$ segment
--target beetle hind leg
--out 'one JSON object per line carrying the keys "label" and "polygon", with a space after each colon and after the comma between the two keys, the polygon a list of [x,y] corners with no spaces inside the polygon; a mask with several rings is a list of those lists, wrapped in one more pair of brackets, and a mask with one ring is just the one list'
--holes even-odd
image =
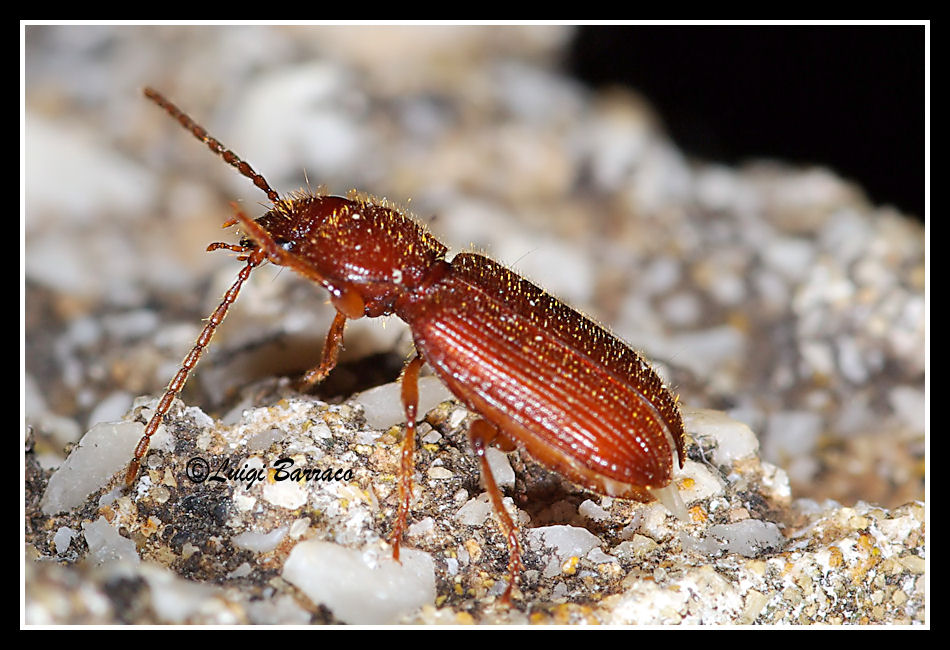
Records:
{"label": "beetle hind leg", "polygon": [[472,423],[469,432],[469,438],[479,462],[483,484],[491,499],[495,516],[505,537],[509,552],[508,568],[509,572],[509,578],[507,587],[500,601],[505,604],[510,603],[511,594],[520,572],[524,567],[521,561],[521,549],[518,529],[504,505],[503,496],[495,481],[490,468],[486,454],[486,449],[489,443],[497,440],[501,442],[507,440],[494,426],[484,419],[478,419]]}

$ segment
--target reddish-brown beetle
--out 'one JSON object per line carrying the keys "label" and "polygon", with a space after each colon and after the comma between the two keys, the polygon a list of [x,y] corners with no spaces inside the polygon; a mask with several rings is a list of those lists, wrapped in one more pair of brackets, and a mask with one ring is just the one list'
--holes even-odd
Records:
{"label": "reddish-brown beetle", "polygon": [[478,254],[462,253],[446,261],[447,248],[394,206],[352,192],[348,197],[301,194],[281,199],[264,178],[156,91],[145,88],[145,94],[267,194],[274,207],[255,221],[240,212],[227,225],[240,224],[246,234],[239,244],[213,243],[207,250],[225,248],[242,254],[238,259],[246,262],[167,388],[145,430],[126,475],[127,484],[133,483],[151,439],[252,269],[265,261],[292,269],[328,289],[337,313],[328,333],[320,364],[303,377],[305,387],[323,380],[336,364],[347,319],[395,314],[410,326],[417,353],[401,373],[401,392],[406,421],[399,476],[399,508],[390,539],[396,560],[409,513],[418,399],[417,382],[421,366],[427,362],[455,396],[479,417],[470,427],[469,437],[480,464],[483,481],[509,548],[509,581],[502,599],[507,602],[521,566],[518,530],[505,508],[484,452],[491,442],[520,447],[541,464],[596,493],[643,501],[669,496],[672,509],[683,511],[671,483],[675,460],[684,463],[684,431],[676,399],[642,357],[599,326],[508,269]]}

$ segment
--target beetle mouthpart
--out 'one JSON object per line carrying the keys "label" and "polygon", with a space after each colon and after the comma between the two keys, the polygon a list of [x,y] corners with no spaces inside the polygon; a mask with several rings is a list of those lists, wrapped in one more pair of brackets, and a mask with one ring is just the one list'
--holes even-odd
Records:
{"label": "beetle mouthpart", "polygon": [[685,522],[689,522],[690,520],[684,503],[678,492],[675,482],[672,482],[668,485],[661,488],[647,488],[650,493],[675,516],[679,519]]}

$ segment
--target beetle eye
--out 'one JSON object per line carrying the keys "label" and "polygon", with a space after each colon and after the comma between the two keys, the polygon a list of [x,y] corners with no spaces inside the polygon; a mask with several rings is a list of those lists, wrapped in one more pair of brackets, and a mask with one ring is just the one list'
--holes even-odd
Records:
{"label": "beetle eye", "polygon": [[[274,243],[286,251],[292,251],[295,244],[294,240],[290,240],[281,238],[273,238]],[[245,249],[250,250],[258,249],[258,246],[254,240],[249,237],[243,237],[240,241],[240,246]]]}

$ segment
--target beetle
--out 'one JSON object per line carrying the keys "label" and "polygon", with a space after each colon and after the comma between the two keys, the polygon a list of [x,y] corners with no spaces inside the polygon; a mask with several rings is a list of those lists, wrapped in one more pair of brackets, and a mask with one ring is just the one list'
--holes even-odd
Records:
{"label": "beetle", "polygon": [[207,248],[235,251],[245,264],[168,385],[137,446],[125,476],[131,487],[154,434],[253,269],[265,261],[289,268],[327,289],[336,312],[318,365],[304,375],[300,386],[307,389],[325,378],[336,365],[347,320],[395,314],[409,325],[416,352],[401,371],[401,398],[406,420],[398,479],[398,509],[389,540],[397,560],[410,509],[416,431],[419,371],[426,362],[456,398],[477,415],[467,433],[509,552],[508,583],[501,601],[508,603],[522,567],[518,528],[505,508],[485,454],[490,444],[519,448],[542,465],[589,490],[613,497],[645,501],[658,498],[682,518],[684,509],[672,481],[675,465],[683,467],[686,441],[677,398],[642,356],[597,324],[502,265],[480,255],[464,251],[447,260],[447,247],[435,239],[420,223],[390,203],[352,191],[346,197],[299,192],[282,198],[257,172],[157,91],[146,87],[144,94],[266,194],[273,207],[256,220],[239,210],[224,226],[239,224],[245,234],[238,244],[214,243]]}

